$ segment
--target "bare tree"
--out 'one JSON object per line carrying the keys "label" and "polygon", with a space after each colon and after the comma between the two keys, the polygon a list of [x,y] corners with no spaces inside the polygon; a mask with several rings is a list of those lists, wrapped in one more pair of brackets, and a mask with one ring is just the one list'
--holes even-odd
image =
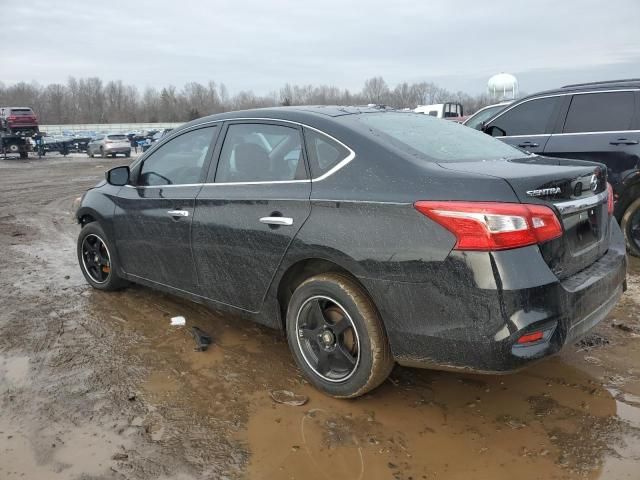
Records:
{"label": "bare tree", "polygon": [[371,78],[365,81],[364,87],[362,93],[369,103],[380,104],[386,103],[389,98],[389,88],[387,84],[381,76]]}
{"label": "bare tree", "polygon": [[98,78],[69,78],[66,85],[55,83],[44,86],[33,83],[20,82],[9,86],[0,82],[0,105],[30,106],[36,111],[42,123],[103,123],[183,121],[223,111],[280,105],[361,105],[367,103],[386,104],[399,108],[413,108],[420,104],[430,104],[448,101],[458,101],[464,105],[465,113],[471,113],[491,102],[487,95],[472,96],[462,92],[453,93],[431,82],[399,83],[391,90],[383,78],[379,76],[367,79],[361,92],[354,92],[331,85],[295,85],[287,83],[279,91],[260,96],[249,90],[230,95],[225,84],[210,81],[205,85],[195,82],[188,83],[179,91],[174,85],[158,89],[148,87],[140,94],[135,86],[124,84],[121,80],[104,82]]}

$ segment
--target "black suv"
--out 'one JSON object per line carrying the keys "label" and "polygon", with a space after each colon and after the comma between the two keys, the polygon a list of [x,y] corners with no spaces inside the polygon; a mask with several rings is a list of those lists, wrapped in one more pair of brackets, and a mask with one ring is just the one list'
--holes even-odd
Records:
{"label": "black suv", "polygon": [[589,160],[604,163],[608,169],[608,177],[615,194],[615,216],[624,232],[628,248],[632,254],[640,257],[640,79],[631,79],[569,85],[556,90],[542,92],[523,98],[497,114],[484,124],[483,131],[508,143],[531,152],[548,156]]}

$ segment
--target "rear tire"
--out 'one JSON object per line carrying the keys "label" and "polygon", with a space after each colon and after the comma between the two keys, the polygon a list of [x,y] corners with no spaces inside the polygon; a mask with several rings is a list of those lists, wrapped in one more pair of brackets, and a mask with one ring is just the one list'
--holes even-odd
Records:
{"label": "rear tire", "polygon": [[20,158],[23,159],[28,159],[28,152],[20,152]]}
{"label": "rear tire", "polygon": [[624,234],[625,239],[628,251],[633,255],[640,258],[640,198],[638,198],[629,205],[624,214],[621,220],[621,228]]}
{"label": "rear tire", "polygon": [[361,286],[351,277],[337,273],[326,273],[311,277],[297,287],[288,305],[286,322],[288,342],[298,366],[313,385],[320,390],[337,398],[351,398],[360,396],[377,387],[387,378],[394,364],[387,336],[381,319],[373,302]]}
{"label": "rear tire", "polygon": [[91,222],[84,226],[79,235],[77,243],[77,255],[80,267],[83,274],[88,283],[93,287],[100,290],[111,291],[122,289],[128,285],[127,281],[118,275],[120,268],[113,245],[107,238],[101,226],[96,222]]}

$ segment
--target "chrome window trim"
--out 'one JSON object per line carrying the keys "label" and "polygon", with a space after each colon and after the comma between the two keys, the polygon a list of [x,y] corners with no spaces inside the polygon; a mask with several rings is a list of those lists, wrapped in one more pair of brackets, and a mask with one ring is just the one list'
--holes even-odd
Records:
{"label": "chrome window trim", "polygon": [[[540,99],[572,95],[578,95],[600,93],[627,92],[635,92],[640,90],[639,88],[620,88],[618,89],[598,90],[594,90],[575,92],[564,92],[552,94],[542,95],[526,99],[512,104],[492,118],[487,121],[488,124],[494,121],[512,109],[528,102]],[[502,138],[524,136],[535,136],[533,135],[521,135],[515,136],[493,137],[496,138]],[[549,134],[535,134],[538,135],[551,135]]]}
{"label": "chrome window trim", "polygon": [[[156,186],[139,186],[125,185],[129,188],[158,188],[185,187],[213,186],[248,185],[282,184],[297,183],[308,183],[322,181],[329,177],[352,161],[356,156],[355,151],[345,144],[331,135],[321,130],[306,124],[289,120],[270,118],[260,118],[244,117],[242,118],[232,118],[206,121],[189,127],[183,130],[174,133],[176,137],[193,129],[204,127],[215,123],[239,121],[270,121],[288,123],[313,130],[325,136],[341,145],[349,151],[349,154],[332,168],[319,177],[301,180],[287,180],[243,182],[198,183],[194,184],[175,184]],[[159,148],[173,139],[172,135],[152,149],[145,155],[136,160],[130,167],[132,169],[147,158],[151,153]]]}
{"label": "chrome window trim", "polygon": [[561,214],[570,214],[590,208],[600,204],[606,201],[608,196],[608,191],[606,190],[598,194],[582,199],[572,200],[553,204],[559,210]]}
{"label": "chrome window trim", "polygon": [[617,134],[636,133],[640,133],[640,130],[614,130],[612,131],[601,131],[579,132],[569,132],[563,133],[551,134],[551,136],[557,136],[578,135],[582,135],[605,134]]}

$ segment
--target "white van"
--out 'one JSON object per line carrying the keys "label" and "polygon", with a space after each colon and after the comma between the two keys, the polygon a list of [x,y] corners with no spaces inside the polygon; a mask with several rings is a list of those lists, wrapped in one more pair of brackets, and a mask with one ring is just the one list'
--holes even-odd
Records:
{"label": "white van", "polygon": [[422,113],[439,118],[444,118],[459,117],[463,116],[463,108],[462,104],[452,102],[443,103],[430,105],[420,105],[413,111],[417,113]]}

